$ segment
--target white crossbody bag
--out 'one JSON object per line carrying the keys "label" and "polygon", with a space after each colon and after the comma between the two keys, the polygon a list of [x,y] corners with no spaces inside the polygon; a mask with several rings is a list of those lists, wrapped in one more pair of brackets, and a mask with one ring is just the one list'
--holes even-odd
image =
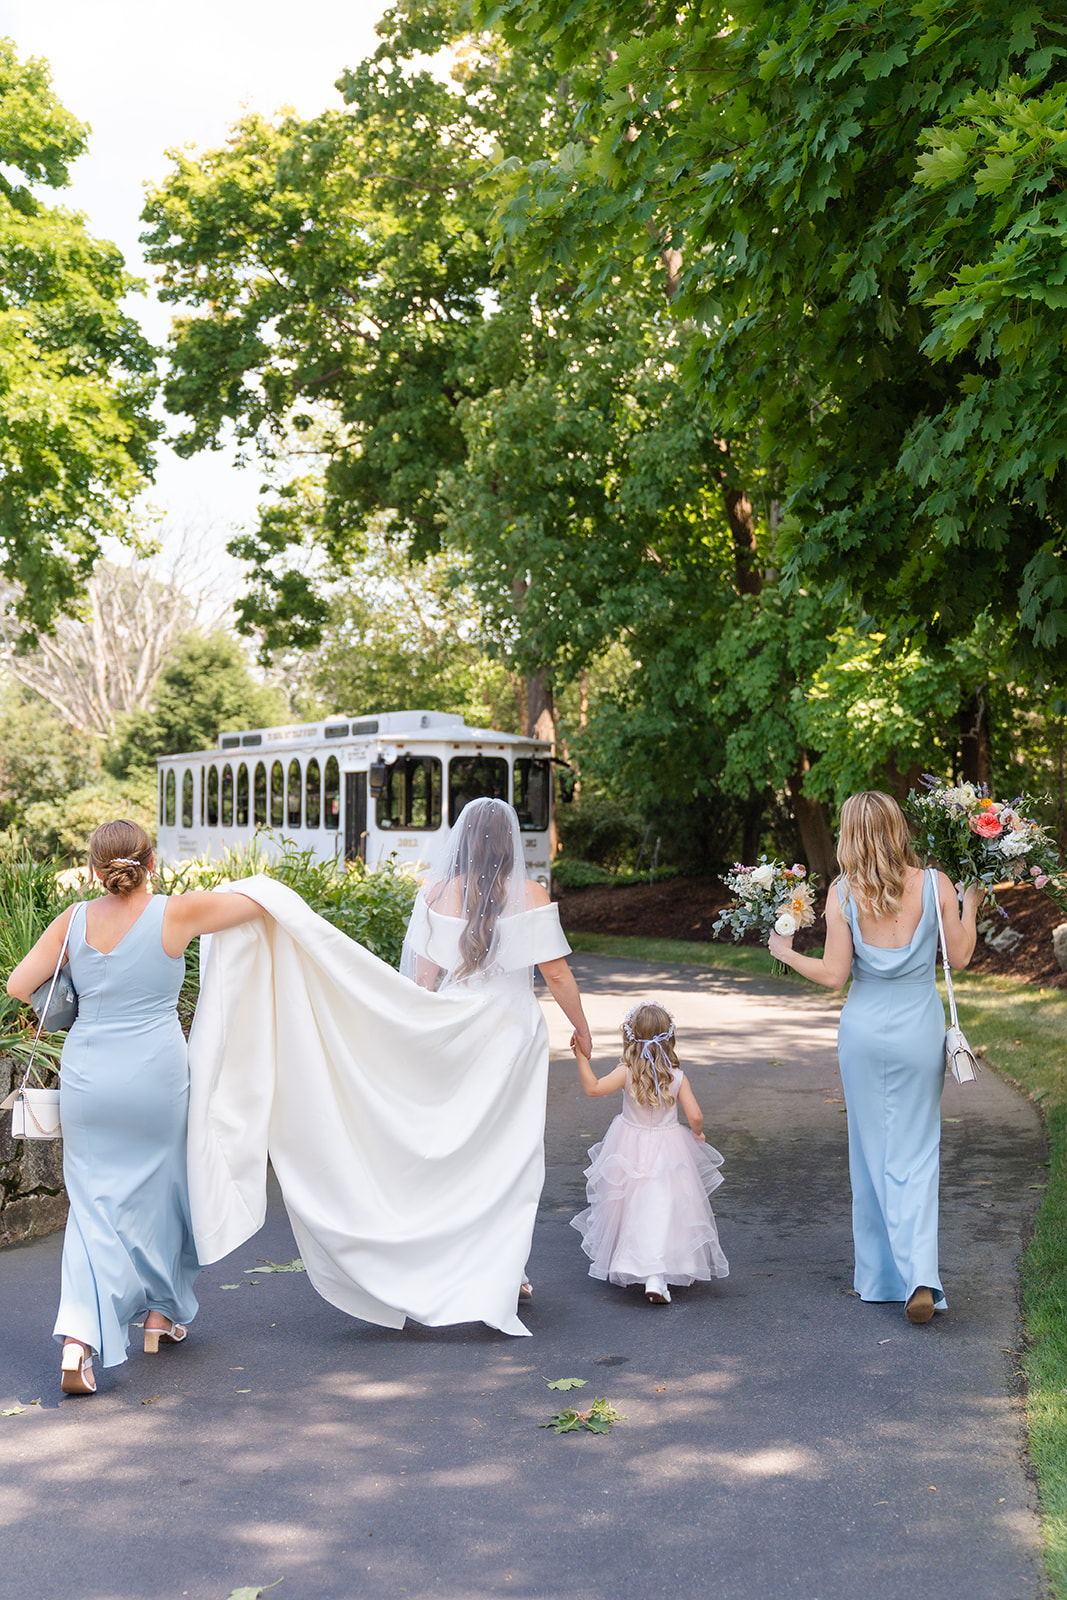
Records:
{"label": "white crossbody bag", "polygon": [[937,869],[928,869],[932,879],[938,925],[940,945],[949,1004],[951,1021],[946,1031],[945,1040],[946,1068],[959,1084],[975,1081],[981,1069],[978,1061],[959,1025],[958,1017],[950,966],[947,957],[942,912],[940,904]]}

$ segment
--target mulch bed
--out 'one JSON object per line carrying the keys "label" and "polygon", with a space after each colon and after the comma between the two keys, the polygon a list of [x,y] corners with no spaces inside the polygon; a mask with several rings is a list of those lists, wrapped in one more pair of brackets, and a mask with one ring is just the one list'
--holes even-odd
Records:
{"label": "mulch bed", "polygon": [[[616,888],[601,886],[557,892],[563,928],[569,932],[706,942],[715,940],[711,925],[730,899],[721,881],[707,878],[672,878],[659,883]],[[1066,919],[1063,913],[1051,900],[1028,888],[1009,888],[997,893],[998,902],[1009,914],[1008,924],[993,912],[996,929],[1007,925],[1024,935],[1024,941],[1009,953],[994,951],[980,938],[969,971],[1009,975],[1048,987],[1067,987],[1067,973],[1060,971],[1053,952],[1051,931]],[[825,924],[822,919],[796,937],[797,950],[825,942]],[[760,944],[760,939],[751,936],[744,943]]]}

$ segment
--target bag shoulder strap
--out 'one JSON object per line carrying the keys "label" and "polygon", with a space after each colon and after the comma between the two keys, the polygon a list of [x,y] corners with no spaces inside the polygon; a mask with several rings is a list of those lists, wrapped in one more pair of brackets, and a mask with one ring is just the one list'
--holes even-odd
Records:
{"label": "bag shoulder strap", "polygon": [[943,919],[939,893],[938,874],[936,868],[928,868],[934,896],[939,935],[940,948],[949,1003],[952,1026],[958,1028],[958,1018],[950,965],[948,960],[945,939]]}
{"label": "bag shoulder strap", "polygon": [[59,956],[51,981],[45,1004],[42,1009],[28,1063],[19,1088],[19,1094],[27,1087],[34,1065],[35,1055],[44,1026],[44,1022],[67,951],[71,933],[79,909],[83,910],[86,902],[78,902],[72,909],[68,922]]}

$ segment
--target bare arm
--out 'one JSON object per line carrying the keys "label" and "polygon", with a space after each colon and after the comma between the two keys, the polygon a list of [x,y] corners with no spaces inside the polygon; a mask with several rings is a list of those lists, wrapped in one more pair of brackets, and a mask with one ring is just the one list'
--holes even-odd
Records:
{"label": "bare arm", "polygon": [[415,981],[417,985],[431,991],[435,991],[443,969],[423,955],[416,955],[415,960]]}
{"label": "bare arm", "polygon": [[18,964],[8,978],[6,988],[9,995],[28,1004],[34,990],[53,976],[73,909],[69,908],[55,918],[24,958]]}
{"label": "bare arm", "polygon": [[599,1098],[616,1092],[624,1086],[626,1078],[626,1067],[621,1063],[605,1076],[598,1079],[592,1069],[588,1054],[577,1044],[573,1044],[581,1085],[587,1097]]}
{"label": "bare arm", "polygon": [[203,934],[214,933],[246,923],[266,915],[261,905],[248,896],[227,891],[191,891],[169,897],[163,916],[163,945],[167,955],[180,956],[193,937]]}
{"label": "bare arm", "polygon": [[827,936],[823,956],[819,958],[806,956],[792,950],[792,936],[783,937],[773,932],[769,935],[768,948],[773,956],[815,983],[833,990],[843,987],[850,973],[853,950],[851,931],[832,884],[826,903]]}
{"label": "bare arm", "polygon": [[969,887],[965,892],[961,908],[954,886],[945,873],[938,871],[938,891],[943,923],[948,962],[952,969],[965,969],[973,955],[977,939],[976,922],[977,911],[985,894],[984,886],[978,885]]}
{"label": "bare arm", "polygon": [[700,1107],[691,1089],[687,1078],[683,1078],[677,1097],[678,1104],[685,1115],[689,1125],[690,1130],[695,1138],[701,1142],[706,1142],[703,1130],[703,1115]]}
{"label": "bare arm", "polygon": [[585,1016],[578,987],[565,957],[560,957],[539,964],[541,973],[552,996],[573,1026],[572,1047],[577,1044],[587,1056],[591,1055],[592,1045],[591,1032]]}

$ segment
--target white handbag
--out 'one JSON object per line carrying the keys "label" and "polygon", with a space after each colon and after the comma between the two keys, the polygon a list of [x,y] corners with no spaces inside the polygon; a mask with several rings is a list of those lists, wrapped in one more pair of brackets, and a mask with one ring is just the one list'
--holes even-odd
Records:
{"label": "white handbag", "polygon": [[58,1088],[29,1086],[24,1082],[12,1098],[12,1114],[11,1133],[13,1138],[38,1139],[57,1139],[61,1137],[60,1118],[60,1093]]}
{"label": "white handbag", "polygon": [[946,1068],[959,1084],[975,1081],[981,1069],[980,1064],[960,1027],[959,1023],[950,967],[947,956],[936,869],[929,869],[932,878],[939,933],[939,938],[949,1004],[951,1021],[946,1031],[945,1040]]}

